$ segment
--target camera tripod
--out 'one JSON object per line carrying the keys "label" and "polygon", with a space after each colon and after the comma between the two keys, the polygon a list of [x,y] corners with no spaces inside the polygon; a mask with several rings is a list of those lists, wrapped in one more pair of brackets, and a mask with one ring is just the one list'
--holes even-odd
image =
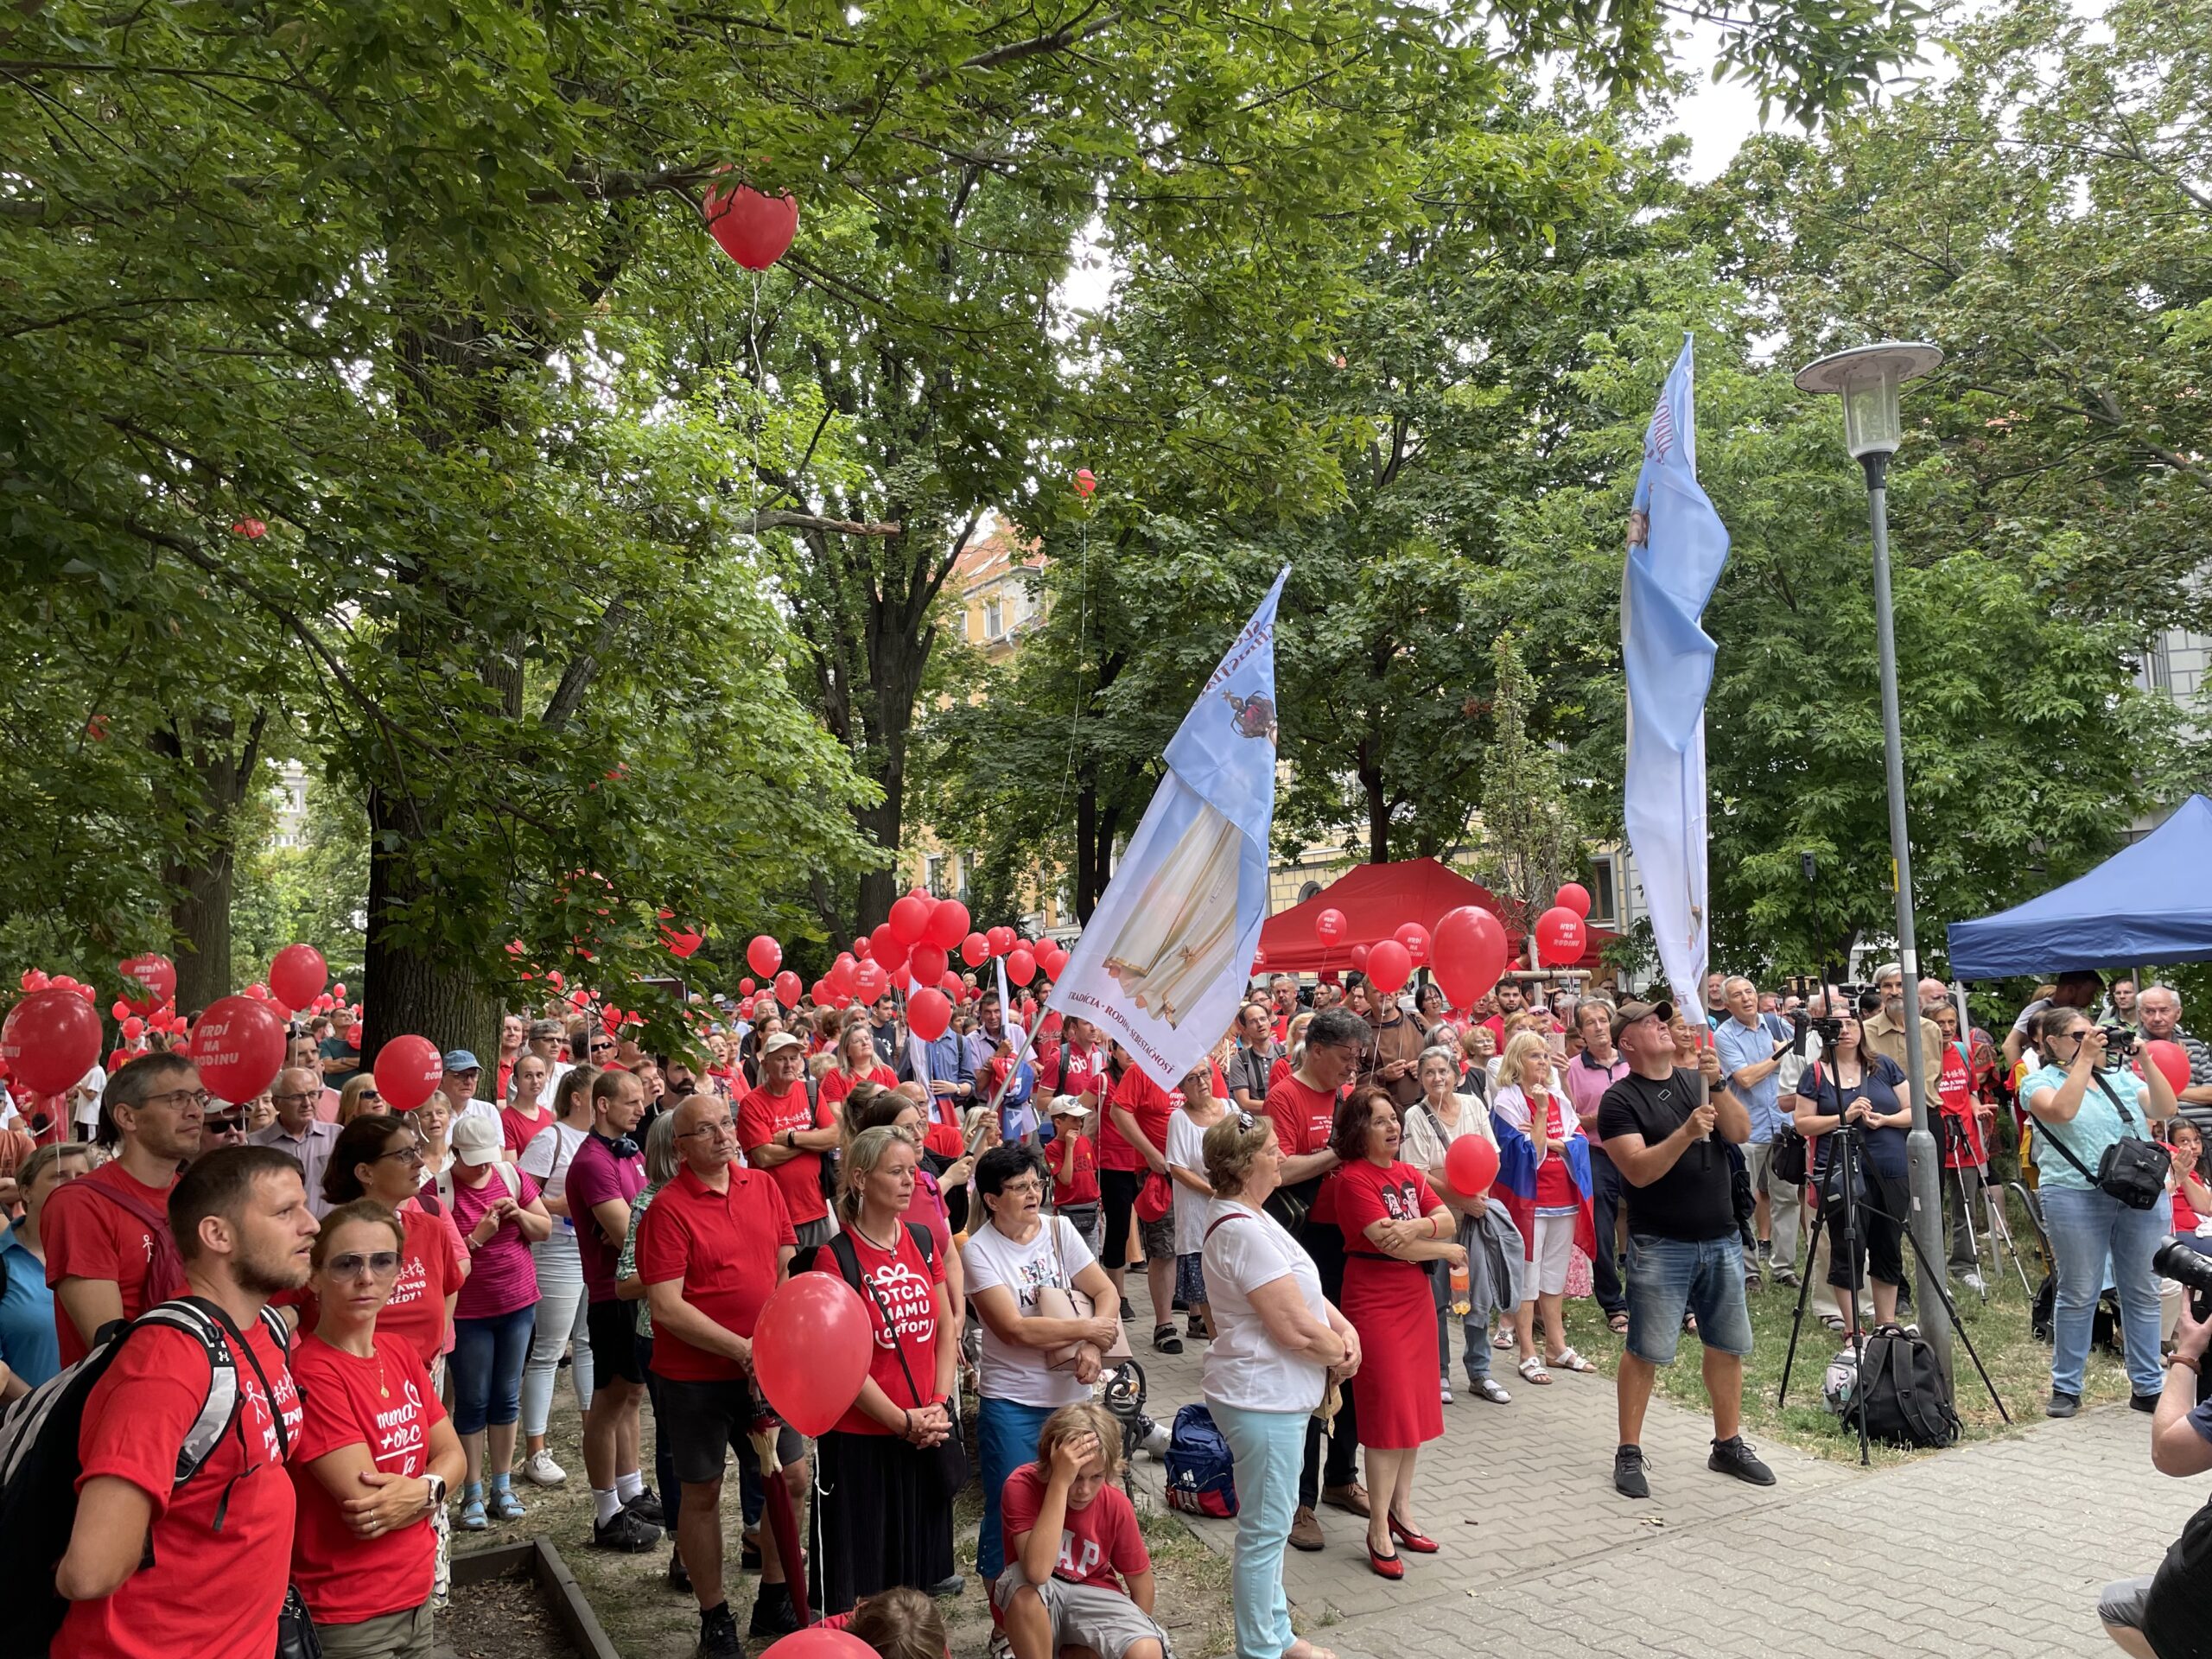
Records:
{"label": "camera tripod", "polygon": [[[1941,1174],[1956,1191],[1959,1207],[1970,1249],[1979,1271],[1980,1237],[1974,1224],[1974,1205],[1967,1195],[1961,1177],[1964,1168],[1973,1167],[1980,1176],[1983,1199],[1988,1206],[1984,1230],[1991,1244],[1993,1270],[2001,1281],[2004,1257],[2009,1251],[2024,1294],[2032,1300],[2034,1294],[2021,1256],[2005,1216],[2001,1188],[1993,1187],[1989,1181],[1986,1159],[1980,1162],[1945,1168]],[[1964,1128],[1958,1120],[1946,1115],[1942,1120],[1946,1153],[1967,1154],[1969,1148]],[[1980,1293],[1985,1305],[1989,1293],[1986,1287]]]}
{"label": "camera tripod", "polygon": [[[1807,1250],[1788,1351],[1777,1395],[1777,1407],[1784,1404],[1814,1277],[1819,1243],[1832,1198],[1841,1212],[1840,1237],[1832,1243],[1848,1251],[1851,1314],[1849,1326],[1855,1371],[1863,1375],[1865,1334],[1858,1301],[1863,1285],[1860,1250],[1862,1208],[1897,1221],[1860,1195],[1859,1168],[1865,1157],[1864,1130],[1847,1124],[1821,1138],[1830,1142],[1821,1194],[1808,1237]],[[2012,1421],[1965,1328],[1942,1272],[1930,1274],[1930,1281],[1961,1343],[1968,1354],[2003,1421]],[[1853,1413],[1857,1421],[1862,1466],[1872,1461],[1864,1409]]]}

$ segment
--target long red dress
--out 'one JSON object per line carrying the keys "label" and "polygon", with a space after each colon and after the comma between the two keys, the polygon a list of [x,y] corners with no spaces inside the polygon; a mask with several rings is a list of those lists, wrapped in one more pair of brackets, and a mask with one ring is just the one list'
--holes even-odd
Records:
{"label": "long red dress", "polygon": [[1442,1435],[1443,1421],[1436,1370],[1436,1315],[1430,1280],[1424,1266],[1382,1255],[1363,1233],[1376,1220],[1422,1218],[1440,1205],[1420,1171],[1401,1160],[1382,1168],[1365,1160],[1342,1166],[1334,1175],[1336,1218],[1345,1239],[1346,1259],[1341,1310],[1359,1333],[1363,1358],[1357,1378],[1359,1440],[1365,1447],[1410,1449]]}

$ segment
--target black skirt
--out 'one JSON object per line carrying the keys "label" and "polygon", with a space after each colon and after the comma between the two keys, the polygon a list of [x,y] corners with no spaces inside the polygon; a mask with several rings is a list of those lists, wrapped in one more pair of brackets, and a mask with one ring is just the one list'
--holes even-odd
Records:
{"label": "black skirt", "polygon": [[849,1611],[857,1600],[898,1584],[926,1591],[954,1573],[952,1507],[928,1465],[935,1452],[923,1452],[896,1436],[832,1432],[821,1436],[817,1445],[822,1493],[817,1501],[820,1537],[813,1545],[809,1599],[825,1615]]}

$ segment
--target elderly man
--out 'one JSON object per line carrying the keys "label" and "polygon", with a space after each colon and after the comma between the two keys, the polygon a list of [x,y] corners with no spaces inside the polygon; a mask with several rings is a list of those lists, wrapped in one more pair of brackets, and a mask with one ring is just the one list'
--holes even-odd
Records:
{"label": "elderly man", "polygon": [[1772,1179],[1776,1147],[1788,1122],[1779,1102],[1779,1071],[1790,1046],[1790,1033],[1777,1031],[1758,1010],[1758,993],[1751,981],[1739,976],[1725,978],[1722,995],[1730,1016],[1716,1028],[1714,1038],[1726,1085],[1743,1102],[1750,1116],[1751,1135],[1743,1150],[1755,1199],[1757,1248],[1747,1287],[1757,1288],[1768,1265],[1778,1283],[1794,1287],[1799,1281],[1794,1268],[1799,1205],[1796,1187]]}
{"label": "elderly man", "polygon": [[318,1219],[332,1207],[323,1196],[323,1179],[329,1156],[340,1133],[335,1122],[321,1121],[316,1109],[322,1090],[319,1076],[311,1068],[289,1066],[278,1073],[272,1085],[271,1099],[276,1111],[276,1122],[245,1137],[248,1144],[274,1147],[293,1157],[303,1172],[308,1207]]}
{"label": "elderly man", "polygon": [[[1902,964],[1891,961],[1877,969],[1872,984],[1882,1001],[1881,1011],[1866,1020],[1863,1026],[1866,1048],[1890,1059],[1910,1077],[1906,1050],[1908,1027]],[[1942,1071],[1943,1044],[1941,1031],[1934,1022],[1920,1014],[1916,1006],[1910,1018],[1919,1031],[1923,1089],[1932,1090]]]}
{"label": "elderly man", "polygon": [[559,1057],[564,1033],[561,1022],[550,1019],[540,1019],[531,1023],[527,1034],[527,1050],[546,1063],[548,1076],[537,1103],[540,1108],[551,1109],[559,1080],[573,1065]]}
{"label": "elderly man", "polygon": [[1271,1025],[1274,1039],[1279,1045],[1287,1044],[1289,1022],[1299,1013],[1297,976],[1285,973],[1277,973],[1270,981]]}
{"label": "elderly man", "polygon": [[[741,1474],[759,1467],[749,1431],[766,1413],[753,1399],[752,1336],[764,1302],[785,1276],[798,1243],[778,1183],[766,1172],[736,1166],[739,1138],[727,1102],[696,1094],[677,1106],[673,1134],[683,1168],[657,1195],[639,1223],[634,1255],[655,1330],[651,1363],[662,1385],[659,1429],[671,1441],[672,1465],[683,1490],[677,1522],[679,1550],[702,1611],[698,1653],[705,1659],[742,1659],[744,1649],[723,1591],[723,1530],[720,1501],[727,1455],[734,1450]],[[791,1622],[794,1610],[772,1528],[761,1529],[762,1579],[751,1623],[752,1634],[773,1637]],[[803,1501],[807,1469],[798,1434],[783,1427],[775,1451],[798,1501]]]}
{"label": "elderly man", "polygon": [[497,1128],[501,1125],[498,1103],[475,1097],[481,1074],[480,1064],[471,1051],[457,1048],[443,1055],[443,1081],[442,1088],[450,1103],[453,1123],[470,1116],[480,1117]]}
{"label": "elderly man", "polygon": [[2212,1139],[2212,1048],[2180,1027],[2181,995],[2169,985],[2158,984],[2142,991],[2137,1001],[2143,1041],[2164,1040],[2181,1047],[2190,1061],[2189,1085],[2176,1092],[2181,1116]]}

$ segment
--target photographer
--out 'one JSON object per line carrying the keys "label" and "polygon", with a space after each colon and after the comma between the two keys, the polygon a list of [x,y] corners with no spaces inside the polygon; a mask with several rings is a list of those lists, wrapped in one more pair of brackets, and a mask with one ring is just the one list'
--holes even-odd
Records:
{"label": "photographer", "polygon": [[[1828,1280],[1847,1332],[1857,1323],[1856,1286],[1862,1274],[1872,1279],[1877,1325],[1894,1325],[1903,1272],[1904,1219],[1908,1205],[1906,1137],[1911,1122],[1910,1098],[1904,1072],[1893,1060],[1867,1051],[1865,1027],[1858,1015],[1847,1013],[1836,1017],[1824,1060],[1806,1069],[1795,1104],[1795,1128],[1811,1142],[1810,1173],[1831,1238]],[[1839,1128],[1861,1135],[1853,1151],[1864,1196],[1853,1192],[1856,1238],[1847,1238],[1840,1158],[1834,1149]]]}
{"label": "photographer", "polygon": [[2170,1208],[2154,1197],[2150,1208],[2137,1207],[2100,1185],[2099,1174],[2109,1147],[2118,1160],[2148,1141],[2150,1119],[2171,1119],[2177,1109],[2171,1086],[2155,1065],[2142,1077],[2107,1059],[2107,1038],[2078,1007],[2049,1008],[2037,1021],[2031,1039],[2046,1063],[2022,1081],[2018,1093],[2049,1151],[2038,1160],[2038,1190],[2056,1265],[2052,1386],[2045,1414],[2063,1419],[2075,1414],[2107,1257],[2120,1308],[2126,1362],[2135,1409],[2151,1412],[2159,1398],[2158,1302],[2151,1260],[2170,1223]]}
{"label": "photographer", "polygon": [[[2098,1612],[2107,1634],[2122,1650],[2142,1659],[2196,1659],[2212,1655],[2212,1627],[2202,1615],[2208,1590],[2212,1590],[2212,1503],[2193,1514],[2154,1574],[2107,1584],[2100,1596]],[[2156,1402],[2151,1446],[2153,1466],[2168,1476],[2186,1477],[2212,1471],[2212,1402],[2200,1403],[2201,1374],[2212,1334],[2212,1323],[2198,1319],[2194,1305],[2181,1313],[2175,1349]]]}

